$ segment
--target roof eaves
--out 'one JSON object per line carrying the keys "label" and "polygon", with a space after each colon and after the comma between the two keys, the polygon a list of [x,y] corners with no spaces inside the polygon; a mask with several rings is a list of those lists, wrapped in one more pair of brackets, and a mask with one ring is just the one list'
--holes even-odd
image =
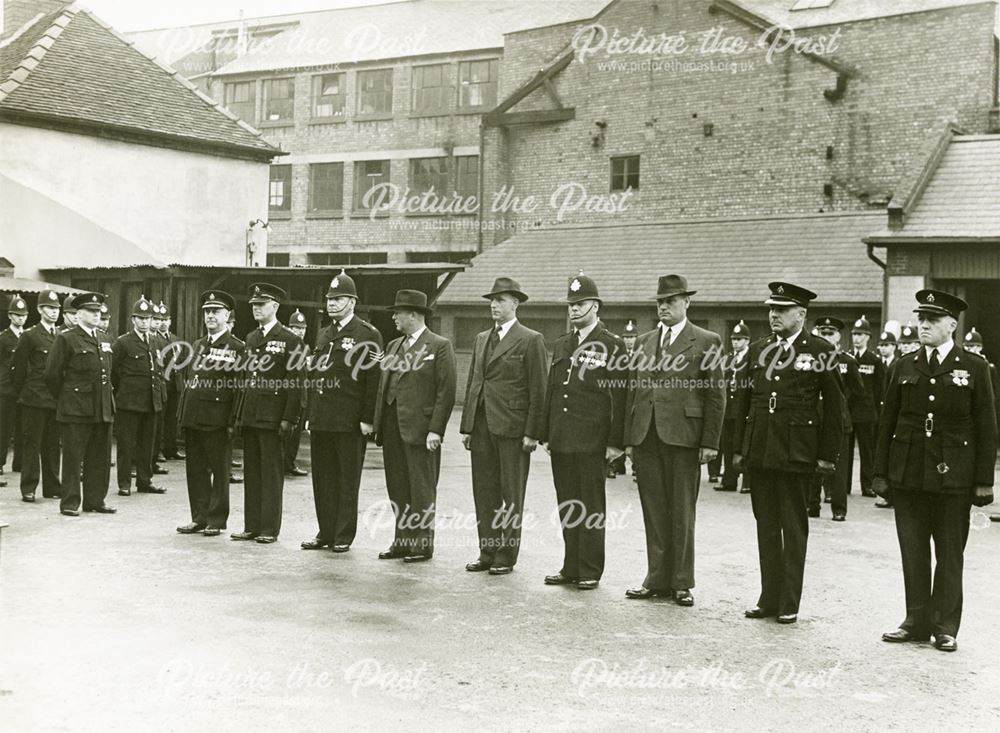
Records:
{"label": "roof eaves", "polygon": [[[0,83],[0,103],[24,83],[30,73],[44,57],[48,50],[80,10],[75,4],[66,7],[57,17],[16,67],[12,70],[7,79]],[[5,39],[5,44],[26,32],[44,16],[39,14],[10,38]]]}
{"label": "roof eaves", "polygon": [[947,122],[944,126],[936,141],[932,150],[920,172],[904,191],[902,196],[893,196],[888,205],[888,220],[890,230],[900,230],[905,224],[905,218],[917,205],[939,166],[953,139],[961,131],[951,122]]}

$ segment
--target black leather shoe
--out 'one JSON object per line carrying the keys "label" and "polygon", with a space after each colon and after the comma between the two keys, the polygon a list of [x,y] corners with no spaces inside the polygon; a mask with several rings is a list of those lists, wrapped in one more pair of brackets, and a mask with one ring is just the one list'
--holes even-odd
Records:
{"label": "black leather shoe", "polygon": [[566,577],[560,573],[545,576],[544,581],[545,585],[561,585],[572,584],[576,582],[574,579]]}
{"label": "black leather shoe", "polygon": [[166,489],[150,484],[148,487],[136,488],[137,493],[164,494],[166,493]]}
{"label": "black leather shoe", "polygon": [[301,477],[308,476],[308,471],[307,471],[296,466],[293,466],[286,471],[287,474],[291,476]]}
{"label": "black leather shoe", "polygon": [[187,456],[181,451],[177,451],[169,456],[167,456],[168,460],[184,460]]}
{"label": "black leather shoe", "polygon": [[590,579],[586,580],[580,580],[576,582],[576,587],[580,590],[593,590],[597,588],[599,584],[599,581],[594,579]]}
{"label": "black leather shoe", "polygon": [[831,503],[831,498],[829,497],[825,497],[823,500],[823,502],[828,504]]}
{"label": "black leather shoe", "polygon": [[263,544],[271,544],[277,542],[277,537],[268,535],[259,535],[254,538],[256,543]]}
{"label": "black leather shoe", "polygon": [[846,515],[842,513],[835,513],[832,518],[832,521],[838,522],[842,522],[846,520]]}
{"label": "black leather shoe", "polygon": [[479,572],[488,571],[491,566],[491,561],[477,560],[466,564],[465,570],[469,572]]}
{"label": "black leather shoe", "polygon": [[331,551],[335,553],[345,553],[350,551],[350,545],[346,544],[336,544],[330,546]]}
{"label": "black leather shoe", "polygon": [[62,515],[76,517],[80,517],[80,511],[78,510],[61,509],[60,512]]}
{"label": "black leather shoe", "polygon": [[324,540],[316,538],[311,540],[303,541],[300,545],[301,549],[306,550],[317,550],[325,548],[330,545]]}
{"label": "black leather shoe", "polygon": [[659,591],[658,591],[641,586],[637,588],[627,589],[625,592],[625,597],[631,599],[637,599],[642,600],[655,598],[661,595]]}
{"label": "black leather shoe", "polygon": [[892,508],[893,504],[882,499],[880,499],[875,502],[874,506],[877,508]]}
{"label": "black leather shoe", "polygon": [[237,484],[242,484],[244,479],[242,475],[234,473],[230,473],[230,483]]}
{"label": "black leather shoe", "polygon": [[743,494],[747,494],[751,493],[751,489],[746,487],[741,487],[739,493]]}
{"label": "black leather shoe", "polygon": [[28,494],[22,495],[22,501],[28,503],[35,503],[35,493],[30,493]]}
{"label": "black leather shoe", "polygon": [[900,628],[895,631],[883,633],[881,639],[886,642],[894,643],[917,642],[924,642],[929,641],[931,635],[916,633],[910,630]]}
{"label": "black leather shoe", "polygon": [[220,536],[222,529],[217,527],[207,527],[202,531],[203,535],[207,537],[212,536]]}
{"label": "black leather shoe", "polygon": [[156,475],[164,475],[169,474],[169,470],[161,467],[162,466],[153,466],[152,473]]}
{"label": "black leather shoe", "polygon": [[934,646],[939,650],[947,652],[953,652],[958,650],[957,640],[952,636],[944,634],[939,634],[935,636]]}
{"label": "black leather shoe", "polygon": [[752,619],[761,619],[776,616],[776,611],[755,606],[755,607],[748,609],[744,611],[744,617]]}
{"label": "black leather shoe", "polygon": [[512,573],[512,566],[493,566],[489,568],[488,573],[491,575],[504,575]]}
{"label": "black leather shoe", "polygon": [[693,595],[689,590],[685,589],[683,590],[675,590],[673,594],[673,598],[676,603],[681,606],[690,607],[694,605],[694,600]]}
{"label": "black leather shoe", "polygon": [[416,563],[428,561],[432,559],[432,555],[426,554],[415,554],[411,555],[407,555],[403,557],[403,563]]}
{"label": "black leather shoe", "polygon": [[390,549],[379,553],[378,559],[382,560],[397,559],[401,559],[405,557],[406,553],[402,551],[390,548]]}
{"label": "black leather shoe", "polygon": [[820,508],[808,508],[807,513],[810,518],[818,518],[820,515]]}
{"label": "black leather shoe", "polygon": [[103,503],[101,506],[93,508],[84,509],[85,512],[92,513],[110,514],[114,514],[118,511],[114,508]]}
{"label": "black leather shoe", "polygon": [[862,490],[862,493],[861,491],[863,497],[874,497],[876,496],[875,492],[869,489],[870,490]]}
{"label": "black leather shoe", "polygon": [[179,527],[177,527],[175,532],[182,534],[192,534],[200,532],[205,529],[205,525],[198,524],[193,522]]}
{"label": "black leather shoe", "polygon": [[118,495],[121,496],[131,496],[131,492],[130,488],[122,488],[118,490]]}
{"label": "black leather shoe", "polygon": [[247,541],[254,540],[257,535],[255,532],[244,531],[231,534],[231,540],[240,541]]}
{"label": "black leather shoe", "polygon": [[797,614],[782,614],[777,616],[776,621],[780,624],[793,624],[797,622]]}

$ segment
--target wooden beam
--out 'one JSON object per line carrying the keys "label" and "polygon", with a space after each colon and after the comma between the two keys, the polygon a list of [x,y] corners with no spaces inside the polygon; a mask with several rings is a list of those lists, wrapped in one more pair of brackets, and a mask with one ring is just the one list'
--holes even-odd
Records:
{"label": "wooden beam", "polygon": [[543,85],[556,107],[560,109],[565,108],[555,89],[550,77],[545,77],[543,80]]}
{"label": "wooden beam", "polygon": [[544,80],[560,72],[571,63],[575,55],[575,51],[571,49],[547,67],[540,70],[527,82],[516,90],[487,115],[503,113],[517,104],[541,85]]}
{"label": "wooden beam", "polygon": [[560,109],[496,114],[491,113],[485,116],[483,122],[485,127],[513,126],[511,125],[553,123],[567,121],[575,118],[575,108],[564,108]]}

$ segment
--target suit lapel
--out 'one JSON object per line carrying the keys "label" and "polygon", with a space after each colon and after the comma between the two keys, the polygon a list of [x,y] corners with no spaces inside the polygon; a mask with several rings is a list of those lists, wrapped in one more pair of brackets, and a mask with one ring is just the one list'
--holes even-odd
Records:
{"label": "suit lapel", "polygon": [[666,352],[669,356],[674,357],[686,351],[691,348],[696,339],[693,330],[692,324],[688,321],[677,336],[671,343]]}
{"label": "suit lapel", "polygon": [[515,323],[494,349],[490,357],[489,363],[491,363],[504,353],[512,348],[521,338],[521,327],[519,323]]}

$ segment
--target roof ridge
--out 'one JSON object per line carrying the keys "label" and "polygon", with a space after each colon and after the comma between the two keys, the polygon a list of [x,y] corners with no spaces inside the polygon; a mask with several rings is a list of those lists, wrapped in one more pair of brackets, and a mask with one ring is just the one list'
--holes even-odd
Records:
{"label": "roof ridge", "polygon": [[598,229],[649,226],[682,226],[736,222],[769,221],[780,221],[848,217],[880,217],[885,215],[885,209],[874,210],[818,212],[772,215],[756,214],[740,216],[697,217],[674,219],[655,219],[627,222],[610,222],[602,224],[591,224],[583,223],[541,227],[519,231],[518,234],[529,234],[537,232],[548,232],[575,229]]}
{"label": "roof ridge", "polygon": [[[0,103],[24,83],[32,70],[34,70],[51,47],[80,10],[78,4],[74,3],[63,8],[55,17],[51,24],[32,46],[17,65],[0,85]],[[45,14],[39,14],[29,23],[24,26],[13,36],[6,41],[10,42],[14,37],[19,37],[43,18]]]}

